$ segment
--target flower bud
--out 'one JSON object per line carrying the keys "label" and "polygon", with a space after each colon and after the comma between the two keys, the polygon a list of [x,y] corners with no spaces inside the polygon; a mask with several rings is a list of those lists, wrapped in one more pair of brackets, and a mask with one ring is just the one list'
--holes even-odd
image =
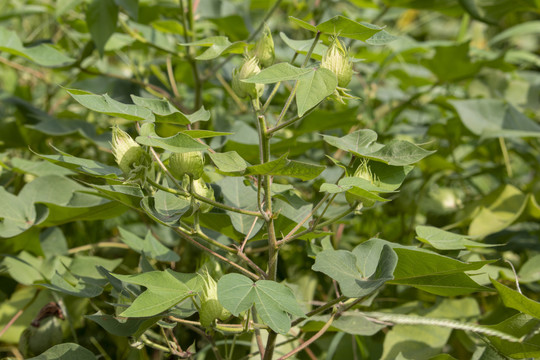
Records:
{"label": "flower bud", "polygon": [[[373,173],[369,165],[368,166],[368,161],[363,160],[355,171],[353,176],[359,178],[366,180],[372,184],[377,185],[376,177]],[[348,192],[346,192],[345,196],[347,200],[351,205],[356,202],[362,202],[363,207],[369,207],[375,204],[375,201],[372,199],[368,199],[364,197]]]}
{"label": "flower bud", "polygon": [[193,151],[195,152],[176,153],[171,156],[169,160],[169,169],[173,176],[174,176],[178,179],[182,179],[184,175],[188,175],[195,179],[199,179],[202,175],[204,171],[204,158],[202,152],[198,151]]}
{"label": "flower bud", "polygon": [[343,47],[338,38],[336,37],[328,48],[323,57],[321,63],[321,67],[327,69],[331,71],[336,75],[338,82],[338,86],[343,88],[347,86],[351,80],[353,72],[352,67],[352,62],[349,60],[348,53]]}
{"label": "flower bud", "polygon": [[262,94],[264,90],[264,84],[248,83],[241,81],[255,75],[259,73],[261,70],[258,64],[258,61],[256,57],[252,57],[252,58],[244,60],[244,62],[240,68],[234,68],[232,76],[232,87],[234,91],[240,98],[244,98],[248,96],[254,99],[259,98]]}
{"label": "flower bud", "polygon": [[[214,191],[211,186],[207,186],[205,182],[201,178],[193,181],[194,192],[202,196],[210,199],[215,201]],[[199,211],[202,213],[206,213],[213,209],[213,205],[197,200],[197,203],[199,207]]]}
{"label": "flower bud", "polygon": [[203,280],[203,290],[200,296],[200,313],[199,313],[201,325],[205,327],[210,327],[213,321],[217,319],[224,320],[230,316],[231,314],[219,303],[217,293],[217,283],[206,270],[201,276]]}
{"label": "flower bud", "polygon": [[253,55],[258,59],[262,67],[268,67],[272,65],[274,61],[275,57],[274,42],[269,27],[265,24],[264,30],[262,35],[256,43],[253,51]]}
{"label": "flower bud", "polygon": [[151,162],[149,155],[145,152],[143,148],[132,139],[129,134],[115,125],[112,130],[112,151],[116,162],[125,175],[126,175],[130,178],[136,177],[147,169]]}

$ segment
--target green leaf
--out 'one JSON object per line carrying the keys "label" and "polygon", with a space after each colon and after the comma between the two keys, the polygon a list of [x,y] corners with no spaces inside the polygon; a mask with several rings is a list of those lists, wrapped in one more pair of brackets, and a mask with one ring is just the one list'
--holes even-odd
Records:
{"label": "green leaf", "polygon": [[489,41],[490,46],[513,37],[520,37],[525,36],[531,34],[536,34],[540,33],[540,21],[529,21],[515,25],[503,31],[492,37]]}
{"label": "green leaf", "polygon": [[186,125],[194,123],[198,121],[206,121],[210,119],[210,112],[203,107],[192,114],[188,115],[181,112],[166,99],[145,98],[132,95],[130,95],[135,105],[148,109],[154,114],[156,122],[177,124]]}
{"label": "green leaf", "polygon": [[539,325],[540,321],[525,314],[519,313],[495,325],[484,325],[483,327],[505,333],[520,340],[519,342],[511,341],[494,336],[488,336],[490,343],[501,353],[507,356],[515,359],[534,358],[540,357],[540,334],[536,333]]}
{"label": "green leaf", "polygon": [[309,23],[307,22],[292,16],[289,16],[290,21],[291,21],[296,24],[302,28],[306,29],[313,32],[317,32],[317,28]]}
{"label": "green leaf", "polygon": [[27,359],[30,360],[96,360],[96,356],[89,350],[77,344],[73,343],[63,343],[52,347],[38,356]]}
{"label": "green leaf", "polygon": [[135,139],[138,143],[143,145],[161,148],[176,153],[181,153],[206,150],[208,146],[198,142],[189,136],[180,132],[173,136],[164,138],[155,133],[155,125],[152,123],[145,123],[141,128],[141,135]]}
{"label": "green leaf", "polygon": [[314,26],[304,21],[291,16],[289,17],[291,21],[295,23],[301,27],[313,32],[319,31],[323,33],[365,41],[372,37],[374,35],[382,30],[380,27],[366,23],[359,23],[339,15],[332,18],[316,26]]}
{"label": "green leaf", "polygon": [[103,196],[107,198],[121,203],[132,208],[138,209],[141,199],[145,196],[141,189],[139,185],[98,185],[87,183],[85,183],[89,186],[93,188],[99,192]]}
{"label": "green leaf", "polygon": [[540,319],[540,303],[528,298],[522,294],[517,291],[513,290],[506,286],[501,284],[495,280],[490,279],[500,296],[505,306],[515,309],[523,313],[531,316],[537,319]]}
{"label": "green leaf", "polygon": [[73,89],[67,89],[68,93],[78,102],[85,107],[93,111],[106,114],[111,116],[118,117],[128,120],[135,121],[154,121],[154,115],[150,110],[144,107],[136,105],[122,103],[113,99],[107,94],[101,95],[97,95],[86,91]]}
{"label": "green leaf", "polygon": [[123,337],[132,336],[138,338],[137,334],[140,334],[152,326],[161,319],[161,317],[141,318],[134,318],[120,319],[114,316],[100,313],[102,312],[98,312],[91,315],[85,315],[85,318],[95,322],[109,333],[116,336],[125,336]]}
{"label": "green leaf", "polygon": [[506,137],[504,138],[523,137],[540,137],[540,126],[511,105],[501,100],[493,99],[471,99],[469,100],[451,100],[449,102],[455,109],[464,125],[473,133],[483,138]]}
{"label": "green leaf", "polygon": [[318,104],[327,97],[333,94],[337,86],[337,76],[331,71],[324,68],[310,68],[310,72],[298,80],[298,86],[296,94],[296,100],[298,116],[302,116],[309,110]]}
{"label": "green leaf", "polygon": [[[469,41],[461,44],[446,46],[439,46],[435,47],[436,52],[432,59],[427,59],[423,61],[423,65],[436,75],[440,82],[445,82],[456,81],[476,75],[484,64],[481,62],[472,62],[469,56]],[[448,69],[452,69],[452,71],[448,71]]]}
{"label": "green leaf", "polygon": [[419,161],[429,155],[435,152],[425,150],[409,142],[401,140],[392,140],[386,146],[375,142],[377,138],[377,134],[370,130],[359,130],[340,138],[323,134],[324,141],[336,147],[354,154],[360,157],[382,162],[389,165],[396,166],[404,166],[412,164]]}
{"label": "green leaf", "polygon": [[310,180],[315,178],[326,168],[323,166],[305,163],[287,159],[287,154],[285,154],[278,159],[262,164],[247,167],[244,175],[263,175],[284,176],[288,176],[298,178],[302,180]]}
{"label": "green leaf", "polygon": [[118,18],[118,6],[112,1],[93,0],[87,7],[86,14],[86,22],[94,43],[101,56],[103,56],[105,45],[112,34],[115,32]]}
{"label": "green leaf", "polygon": [[470,248],[475,248],[497,246],[492,244],[486,244],[470,240],[470,236],[461,235],[442,230],[431,226],[416,226],[417,239],[432,246],[436,249],[441,250],[458,250]]}
{"label": "green leaf", "polygon": [[250,77],[241,81],[249,83],[269,84],[276,83],[282,81],[294,80],[298,80],[308,76],[314,71],[312,68],[300,68],[292,65],[288,63],[283,62],[271,66],[263,70],[257,74]]}
{"label": "green leaf", "polygon": [[394,280],[389,281],[390,284],[400,284],[412,286],[431,293],[443,296],[453,296],[466,294],[477,291],[489,291],[489,289],[474,282],[464,271],[477,270],[491,261],[482,261],[466,263],[427,251],[399,248],[393,248],[399,258],[398,264],[394,273]]}
{"label": "green leaf", "polygon": [[74,283],[71,283],[66,280],[63,275],[62,275],[57,272],[56,271],[52,277],[51,276],[50,283],[42,283],[38,285],[60,293],[74,296],[84,298],[92,298],[100,295],[103,291],[102,287],[94,284],[90,282],[86,281],[81,278],[76,278]]}
{"label": "green leaf", "polygon": [[180,218],[191,208],[191,202],[182,197],[163,191],[159,190],[152,196],[148,197],[144,197],[140,204],[143,210],[153,219],[167,226],[173,226],[177,225]]}
{"label": "green leaf", "polygon": [[139,0],[114,0],[115,2],[118,6],[123,8],[126,12],[132,19],[137,20],[139,11]]}
{"label": "green leaf", "polygon": [[[305,40],[297,40],[291,39],[284,33],[280,31],[280,36],[285,43],[292,49],[301,54],[307,54],[313,43],[313,39]],[[327,46],[324,45],[319,41],[315,47],[312,52],[312,56],[311,57],[317,60],[321,60],[323,55],[327,51]]]}
{"label": "green leaf", "polygon": [[215,37],[210,37],[193,42],[179,44],[185,46],[200,46],[209,47],[203,53],[194,58],[197,60],[209,60],[214,59],[222,55],[230,53],[241,54],[243,50],[247,45],[244,41],[239,41],[232,43],[224,36],[213,36]]}
{"label": "green leaf", "polygon": [[325,250],[317,254],[315,263],[312,267],[313,270],[323,272],[339,283],[342,293],[348,297],[357,298],[369,295],[381,286],[387,281],[393,279],[393,273],[397,263],[397,254],[388,246],[380,242],[368,241],[354,248],[352,252],[343,250]]}
{"label": "green leaf", "polygon": [[467,263],[459,261],[449,257],[440,255],[432,252],[420,249],[416,250],[404,248],[394,248],[399,258],[398,264],[394,273],[394,280],[391,282],[395,283],[402,279],[413,278],[417,278],[422,276],[439,275],[447,275],[467,271],[476,270],[493,261],[479,261]]}
{"label": "green leaf", "polygon": [[20,172],[27,173],[37,176],[54,175],[66,176],[67,175],[73,175],[76,173],[74,172],[46,161],[34,161],[28,160],[21,158],[12,158],[11,163],[13,169]]}
{"label": "green leaf", "polygon": [[483,237],[500,231],[505,229],[516,221],[528,206],[529,198],[518,189],[511,185],[504,185],[485,197],[481,199],[477,206],[470,224],[468,232],[470,236],[479,237]]}
{"label": "green leaf", "polygon": [[301,317],[305,315],[297,302],[292,291],[286,286],[274,281],[264,280],[260,280],[254,283],[248,278],[239,274],[227,274],[219,280],[217,289],[219,302],[234,315],[238,316],[240,312],[246,311],[254,305],[263,322],[273,330],[281,334],[287,333],[291,326],[291,321],[287,313]]}
{"label": "green leaf", "polygon": [[[246,210],[257,211],[257,192],[251,185],[247,185],[244,183],[242,178],[230,177],[226,177],[217,182],[217,185],[220,186],[223,196],[225,204]],[[251,232],[250,238],[256,235],[264,224],[263,220],[259,219],[253,224],[255,219],[253,216],[245,215],[230,211],[226,211],[235,230],[245,235]]]}
{"label": "green leaf", "polygon": [[206,130],[184,130],[181,132],[193,138],[209,138],[223,136],[231,135],[234,133],[226,132],[222,132]]}
{"label": "green leaf", "polygon": [[231,152],[219,153],[209,153],[210,158],[219,170],[227,173],[234,172],[244,172],[248,165],[244,159],[235,151],[229,151]]}
{"label": "green leaf", "polygon": [[6,238],[15,236],[24,232],[34,225],[37,216],[35,208],[32,201],[16,196],[6,191],[4,187],[0,187],[0,202],[3,206],[0,206],[0,237]]}
{"label": "green leaf", "polygon": [[180,274],[170,270],[164,271],[155,271],[134,275],[127,275],[111,274],[121,281],[146,287],[147,289],[133,301],[129,308],[122,312],[119,316],[128,317],[151,317],[159,314],[169,309],[190,296],[194,295],[190,289],[176,276]]}
{"label": "green leaf", "polygon": [[0,26],[0,51],[4,51],[14,55],[23,57],[41,66],[52,67],[66,66],[75,61],[76,60],[65,55],[49,44],[41,44],[31,47],[24,47],[16,32],[9,30],[4,27]]}
{"label": "green leaf", "polygon": [[174,252],[165,246],[154,237],[151,232],[148,232],[144,240],[136,235],[120,227],[119,226],[120,239],[136,252],[140,254],[144,253],[147,257],[164,262],[176,262],[180,260],[180,257]]}
{"label": "green leaf", "polygon": [[383,29],[381,27],[366,23],[359,23],[345,17],[339,15],[317,25],[316,29],[324,33],[336,35],[343,37],[364,41],[369,39]]}

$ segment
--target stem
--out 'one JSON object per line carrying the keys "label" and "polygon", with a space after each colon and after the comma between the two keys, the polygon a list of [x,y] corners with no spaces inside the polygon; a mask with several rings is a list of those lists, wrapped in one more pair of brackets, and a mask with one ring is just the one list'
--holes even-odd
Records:
{"label": "stem", "polygon": [[173,91],[174,97],[179,98],[180,97],[177,86],[172,65],[171,56],[168,56],[166,60],[167,72],[169,80],[169,82]]}
{"label": "stem", "polygon": [[[192,196],[196,199],[201,201],[212,205],[217,208],[238,213],[245,215],[253,216],[258,217],[263,217],[259,212],[246,210],[234,207],[220,203],[205,197],[199,194],[195,193]],[[149,178],[146,180],[155,187],[159,189],[176,195],[188,197],[190,194],[184,191],[170,188],[164,186],[156,182]]]}
{"label": "stem", "polygon": [[[305,318],[307,318],[325,311],[328,309],[341,302],[348,299],[349,298],[343,295],[340,297],[330,301],[306,314]],[[294,320],[291,324],[292,328],[302,322],[304,318],[300,318],[296,320]]]}
{"label": "stem", "polygon": [[281,357],[277,360],[284,360],[303,350],[324,334],[326,331],[331,325],[336,315],[336,313],[334,313],[323,327],[313,336],[308,340],[298,347],[282,357]]}
{"label": "stem", "polygon": [[196,233],[197,237],[199,237],[203,240],[230,253],[232,254],[236,254],[236,250],[223,244],[222,244],[215,240],[209,237],[205,234],[201,231],[203,230],[198,229]]}
{"label": "stem", "polygon": [[281,246],[288,242],[291,237],[309,220],[322,205],[328,198],[331,195],[327,193],[311,211],[308,215],[297,224],[283,239],[277,242],[277,246]]}
{"label": "stem", "polygon": [[301,116],[296,116],[289,120],[279,125],[277,125],[272,128],[268,129],[267,134],[270,135],[277,131],[278,131],[298,121],[303,119],[309,115],[314,111],[315,111],[316,107],[314,107]]}
{"label": "stem", "polygon": [[510,178],[513,176],[513,173],[510,162],[509,154],[504,140],[503,137],[499,137],[499,141],[504,160],[507,173]]}
{"label": "stem", "polygon": [[0,332],[0,337],[4,336],[3,335],[13,324],[23,313],[28,307],[30,307],[37,298],[40,292],[40,289],[37,289],[33,296],[25,306],[16,313],[2,329]]}
{"label": "stem", "polygon": [[74,254],[80,252],[87,251],[99,248],[112,248],[129,249],[129,246],[123,243],[115,242],[99,242],[101,243],[89,244],[85,245],[74,248],[68,250],[68,254]]}
{"label": "stem", "polygon": [[192,244],[204,251],[212,255],[218,259],[230,265],[247,276],[255,280],[259,280],[260,278],[259,276],[230,260],[212,250],[201,244],[191,237],[189,234],[178,228],[176,228],[173,230],[183,238]]}
{"label": "stem", "polygon": [[262,360],[271,360],[273,357],[274,352],[276,343],[277,335],[274,331],[270,331],[268,335],[266,347],[264,351],[264,357],[261,357]]}
{"label": "stem", "polygon": [[242,101],[236,94],[230,86],[219,72],[218,72],[214,74],[216,75],[216,77],[220,83],[231,97],[236,104],[240,110],[242,112],[246,112],[248,109],[244,103]]}
{"label": "stem", "polygon": [[[261,358],[264,358],[265,350],[264,352],[264,347],[259,329],[255,328],[255,334],[257,345],[259,349],[260,355],[261,353]],[[252,306],[252,312],[254,321],[255,320],[257,320],[257,315],[256,311],[255,306]]]}
{"label": "stem", "polygon": [[[266,220],[268,235],[268,243],[269,247],[268,252],[268,280],[276,280],[277,263],[278,257],[278,248],[274,225],[274,217],[272,211],[272,206],[271,185],[272,177],[269,175],[264,175],[264,185],[266,214],[267,218]],[[268,162],[270,158],[270,150],[269,139],[266,134],[267,127],[264,115],[258,115],[258,123],[261,157],[261,164]]]}

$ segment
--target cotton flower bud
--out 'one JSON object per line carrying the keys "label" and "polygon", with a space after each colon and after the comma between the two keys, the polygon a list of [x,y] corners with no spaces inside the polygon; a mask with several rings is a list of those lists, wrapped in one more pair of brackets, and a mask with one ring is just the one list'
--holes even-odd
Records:
{"label": "cotton flower bud", "polygon": [[210,327],[212,323],[217,319],[224,320],[232,314],[228,311],[219,303],[217,293],[217,282],[205,271],[201,276],[203,280],[203,290],[200,296],[200,311],[199,313],[201,325],[205,327]]}
{"label": "cotton flower bud", "polygon": [[[202,179],[198,179],[193,181],[193,191],[198,194],[208,199],[215,200],[214,191],[212,187],[207,185]],[[206,213],[213,209],[213,205],[197,200],[197,203],[199,207],[199,211],[202,213]]]}
{"label": "cotton flower bud", "polygon": [[352,62],[349,60],[348,53],[340,42],[338,38],[336,37],[328,48],[323,57],[321,63],[321,67],[327,69],[331,71],[336,75],[338,82],[338,86],[343,88],[347,86],[351,80],[353,72],[352,67]]}
{"label": "cotton flower bud", "polygon": [[112,130],[112,151],[116,162],[125,175],[128,175],[129,178],[136,177],[147,169],[151,162],[149,155],[145,152],[143,148],[132,139],[129,134],[115,125]]}
{"label": "cotton flower bud", "polygon": [[195,179],[199,179],[203,175],[204,169],[204,158],[202,152],[198,151],[193,151],[195,152],[176,153],[171,156],[169,160],[169,169],[173,176],[179,179],[183,179],[184,175],[188,175]]}
{"label": "cotton flower bud", "polygon": [[[368,161],[362,161],[361,163],[355,171],[354,177],[363,179],[374,185],[377,185],[377,180],[370,167],[368,164]],[[376,202],[372,199],[368,199],[364,197],[348,192],[345,195],[346,199],[351,205],[356,202],[362,202],[363,206],[366,207],[372,206]]]}
{"label": "cotton flower bud", "polygon": [[259,61],[260,65],[263,67],[268,67],[272,65],[274,61],[275,57],[274,42],[269,27],[265,24],[262,36],[259,39],[255,45],[254,49],[253,54]]}
{"label": "cotton flower bud", "polygon": [[240,98],[244,98],[248,96],[254,99],[259,98],[262,94],[264,90],[264,85],[260,84],[243,82],[242,80],[246,79],[259,73],[261,70],[258,64],[258,60],[255,56],[249,59],[246,59],[240,68],[234,68],[232,76],[232,87],[234,91]]}

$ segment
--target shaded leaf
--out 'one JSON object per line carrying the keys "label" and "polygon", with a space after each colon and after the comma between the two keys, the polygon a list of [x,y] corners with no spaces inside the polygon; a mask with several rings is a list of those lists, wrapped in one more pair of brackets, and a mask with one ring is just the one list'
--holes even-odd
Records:
{"label": "shaded leaf", "polygon": [[287,153],[278,159],[262,164],[247,167],[244,175],[263,175],[286,176],[294,177],[303,180],[310,180],[315,178],[326,168],[323,166],[305,163],[287,159]]}
{"label": "shaded leaf", "polygon": [[4,27],[0,26],[0,51],[4,51],[14,55],[23,57],[36,63],[42,66],[53,67],[64,66],[74,62],[75,60],[60,52],[55,48],[48,44],[41,44],[31,47],[24,47],[16,32],[9,30]]}
{"label": "shaded leaf", "polygon": [[239,41],[232,43],[224,36],[213,36],[215,37],[210,37],[193,42],[187,43],[182,43],[181,46],[198,46],[209,47],[204,52],[194,58],[197,60],[209,60],[214,59],[222,55],[230,53],[241,54],[243,50],[247,45],[244,41]]}
{"label": "shaded leaf", "polygon": [[136,252],[140,254],[144,253],[147,257],[164,262],[176,262],[180,260],[180,257],[174,252],[165,246],[154,237],[151,232],[148,232],[144,240],[136,235],[124,229],[119,227],[120,239]]}
{"label": "shaded leaf", "polygon": [[455,109],[464,125],[473,133],[484,138],[503,137],[509,138],[516,137],[540,137],[540,126],[511,105],[501,100],[493,99],[470,99],[468,100],[451,100],[449,102]]}
{"label": "shaded leaf", "polygon": [[88,28],[96,47],[101,55],[103,55],[105,45],[110,37],[115,32],[118,16],[118,6],[112,1],[93,0],[87,7],[86,14],[86,21]]}
{"label": "shaded leaf", "polygon": [[64,343],[62,344],[56,345],[47,350],[38,356],[27,359],[31,360],[92,360],[96,360],[96,356],[89,350],[77,344],[73,343]]}
{"label": "shaded leaf", "polygon": [[74,89],[67,89],[68,93],[78,102],[85,107],[93,111],[133,121],[154,121],[154,114],[148,109],[141,106],[130,104],[125,104],[111,98],[108,94],[98,95],[86,91]]}
{"label": "shaded leaf", "polygon": [[358,298],[368,295],[384,284],[387,281],[393,279],[393,273],[397,263],[397,256],[393,250],[387,245],[377,242],[371,241],[357,246],[352,252],[343,250],[325,250],[317,254],[315,263],[312,267],[313,270],[322,272],[334,279],[339,283],[342,293],[349,297]]}
{"label": "shaded leaf", "polygon": [[248,78],[241,81],[249,83],[270,84],[282,81],[293,80],[298,80],[307,76],[314,71],[312,68],[300,68],[292,65],[288,63],[283,62],[271,66]]}

